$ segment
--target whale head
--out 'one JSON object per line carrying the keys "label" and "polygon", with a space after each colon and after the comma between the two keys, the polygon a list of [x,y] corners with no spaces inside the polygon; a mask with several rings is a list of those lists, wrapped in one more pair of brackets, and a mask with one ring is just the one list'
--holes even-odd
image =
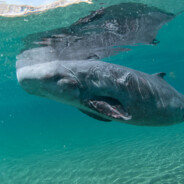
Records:
{"label": "whale head", "polygon": [[79,97],[80,93],[78,86],[79,88],[79,82],[76,77],[74,73],[68,68],[64,66],[61,62],[57,60],[49,62],[48,63],[45,59],[44,61],[46,62],[40,62],[33,60],[28,60],[31,58],[26,58],[21,55],[20,55],[17,60],[16,69],[17,79],[22,88],[27,92],[31,94],[44,97],[58,101],[64,103],[73,105],[78,102]]}

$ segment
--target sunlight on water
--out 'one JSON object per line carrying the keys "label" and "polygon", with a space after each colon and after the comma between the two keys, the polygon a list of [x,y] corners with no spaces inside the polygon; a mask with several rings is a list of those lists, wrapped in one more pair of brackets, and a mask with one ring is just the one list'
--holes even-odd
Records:
{"label": "sunlight on water", "polygon": [[51,3],[57,1],[55,0],[38,0],[40,1],[34,0],[6,0],[5,2],[9,4],[23,5],[27,4],[26,5],[38,6],[39,5]]}

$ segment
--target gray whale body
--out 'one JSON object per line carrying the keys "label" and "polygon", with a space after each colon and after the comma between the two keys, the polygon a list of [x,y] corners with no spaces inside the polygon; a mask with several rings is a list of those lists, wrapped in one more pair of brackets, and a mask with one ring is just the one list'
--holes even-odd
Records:
{"label": "gray whale body", "polygon": [[89,60],[83,61],[79,60],[75,61],[65,61],[57,60],[45,63],[38,63],[25,66],[20,64],[25,61],[20,54],[17,64],[17,78],[20,84],[28,93],[52,99],[62,103],[71,105],[77,108],[86,114],[96,119],[104,121],[112,121],[112,120],[136,125],[159,126],[168,125],[184,121],[184,96],[178,92],[163,79],[165,73],[160,73],[151,75],[125,67],[96,60]]}
{"label": "gray whale body", "polygon": [[[160,73],[151,75],[125,67],[100,61],[99,59],[110,56],[120,51],[124,51],[126,49],[120,46],[133,45],[140,43],[149,44],[154,44],[157,30],[165,23],[172,19],[175,16],[152,7],[136,3],[122,3],[122,4],[95,11],[88,16],[81,19],[69,27],[38,34],[32,35],[25,40],[29,49],[23,52],[17,57],[16,70],[18,82],[28,93],[44,97],[55,100],[59,102],[71,105],[77,108],[82,112],[93,118],[103,121],[117,121],[135,125],[158,126],[169,125],[184,121],[184,96],[178,92],[164,80],[164,73]],[[31,48],[30,41],[38,44],[39,48]]]}

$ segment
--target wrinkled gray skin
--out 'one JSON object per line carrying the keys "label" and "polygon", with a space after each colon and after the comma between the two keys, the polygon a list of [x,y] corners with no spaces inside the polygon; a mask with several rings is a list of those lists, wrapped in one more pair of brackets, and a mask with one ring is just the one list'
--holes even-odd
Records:
{"label": "wrinkled gray skin", "polygon": [[57,60],[50,62],[46,62],[50,59],[42,54],[40,60],[44,59],[45,63],[40,62],[36,63],[32,62],[36,52],[41,53],[42,48],[27,51],[18,57],[17,66],[17,78],[20,84],[28,93],[52,99],[62,103],[68,104],[76,107],[86,114],[96,119],[104,121],[109,121],[113,120],[130,124],[139,125],[157,126],[166,125],[177,123],[184,121],[184,96],[178,92],[163,79],[164,73],[150,75],[121,66],[107,63],[101,61],[93,60],[63,61]]}
{"label": "wrinkled gray skin", "polygon": [[30,42],[33,42],[43,46],[44,45],[52,47],[55,51],[57,55],[57,59],[62,60],[76,60],[99,59],[111,56],[121,51],[127,51],[126,46],[132,46],[138,44],[156,44],[159,42],[155,39],[158,31],[162,26],[174,18],[175,16],[174,14],[168,13],[154,7],[149,7],[146,5],[138,3],[121,3],[121,4],[108,7],[108,8],[98,10],[83,18],[82,18],[70,26],[68,27],[41,33],[31,35],[25,39],[26,47],[30,48]]}

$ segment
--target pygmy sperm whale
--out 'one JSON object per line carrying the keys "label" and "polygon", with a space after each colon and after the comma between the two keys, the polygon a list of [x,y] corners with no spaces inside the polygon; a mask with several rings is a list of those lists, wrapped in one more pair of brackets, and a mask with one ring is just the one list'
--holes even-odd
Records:
{"label": "pygmy sperm whale", "polygon": [[[135,125],[158,126],[168,125],[178,123],[184,121],[184,96],[178,92],[164,80],[165,73],[159,73],[151,75],[138,71],[122,66],[104,62],[97,60],[67,60],[69,61],[54,60],[50,62],[42,63],[33,63],[27,59],[25,62],[23,55],[19,55],[17,63],[17,79],[21,86],[29,93],[35,95],[44,97],[55,100],[59,102],[71,105],[77,108],[82,112],[93,118],[104,121],[117,121]],[[22,54],[24,55],[30,51],[26,51]],[[35,48],[31,51],[34,52]]]}

